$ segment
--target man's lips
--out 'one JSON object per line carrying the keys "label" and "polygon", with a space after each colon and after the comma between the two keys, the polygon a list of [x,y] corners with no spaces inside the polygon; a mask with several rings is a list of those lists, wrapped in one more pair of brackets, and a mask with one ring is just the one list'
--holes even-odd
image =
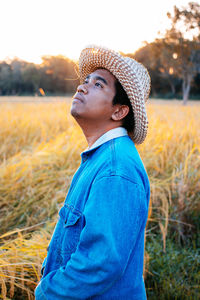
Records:
{"label": "man's lips", "polygon": [[74,101],[75,99],[80,101],[83,102],[84,102],[84,101],[83,97],[79,94],[75,94],[73,98]]}

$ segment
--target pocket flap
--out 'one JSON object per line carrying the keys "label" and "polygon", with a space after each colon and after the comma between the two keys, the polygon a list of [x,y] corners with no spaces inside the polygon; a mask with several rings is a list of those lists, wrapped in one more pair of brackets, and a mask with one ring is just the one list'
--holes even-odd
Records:
{"label": "pocket flap", "polygon": [[64,227],[72,226],[76,224],[76,223],[80,218],[82,214],[81,213],[81,212],[76,209],[72,207],[69,207],[64,205],[60,210],[59,213],[59,215],[62,220],[64,224]]}
{"label": "pocket flap", "polygon": [[80,213],[73,211],[74,212],[70,211],[67,218],[65,222],[65,227],[72,226],[76,224],[79,219],[80,219],[81,215]]}

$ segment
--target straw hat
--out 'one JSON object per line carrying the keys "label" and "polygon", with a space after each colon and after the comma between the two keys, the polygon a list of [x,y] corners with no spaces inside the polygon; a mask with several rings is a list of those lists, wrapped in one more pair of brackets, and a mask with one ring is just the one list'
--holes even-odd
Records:
{"label": "straw hat", "polygon": [[150,77],[147,70],[144,66],[133,59],[128,57],[124,57],[118,53],[112,50],[102,47],[93,45],[89,46],[82,50],[79,60],[79,67],[80,79],[81,83],[85,80],[86,76],[93,72],[99,68],[104,68],[108,70],[116,77],[123,87],[131,103],[133,111],[134,117],[134,123],[135,125],[133,131],[129,133],[130,136],[135,143],[140,144],[145,140],[147,133],[148,125],[148,121],[145,107],[145,103],[148,99],[150,90]]}

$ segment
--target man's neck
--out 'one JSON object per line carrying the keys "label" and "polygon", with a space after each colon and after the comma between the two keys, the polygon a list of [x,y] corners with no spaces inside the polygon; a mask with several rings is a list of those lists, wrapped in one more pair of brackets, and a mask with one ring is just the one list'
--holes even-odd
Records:
{"label": "man's neck", "polygon": [[91,128],[92,127],[85,129],[87,128],[82,128],[82,130],[86,138],[88,145],[89,148],[95,143],[98,138],[99,138],[104,134],[110,130],[116,128],[120,126],[122,124],[115,124],[115,126],[108,126],[104,128],[93,128],[95,127]]}

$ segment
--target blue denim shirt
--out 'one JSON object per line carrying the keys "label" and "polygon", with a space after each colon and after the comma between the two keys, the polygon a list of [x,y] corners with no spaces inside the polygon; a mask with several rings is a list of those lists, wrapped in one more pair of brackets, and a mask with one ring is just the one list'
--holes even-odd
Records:
{"label": "blue denim shirt", "polygon": [[59,212],[59,218],[49,245],[47,256],[43,264],[44,269],[43,276],[35,292],[36,300],[73,300],[77,299],[132,300],[146,300],[146,295],[143,277],[144,247],[144,235],[148,212],[150,193],[149,181],[145,169],[133,142],[122,130],[118,128],[102,137],[92,147],[81,154],[81,164],[74,176],[63,206]]}

